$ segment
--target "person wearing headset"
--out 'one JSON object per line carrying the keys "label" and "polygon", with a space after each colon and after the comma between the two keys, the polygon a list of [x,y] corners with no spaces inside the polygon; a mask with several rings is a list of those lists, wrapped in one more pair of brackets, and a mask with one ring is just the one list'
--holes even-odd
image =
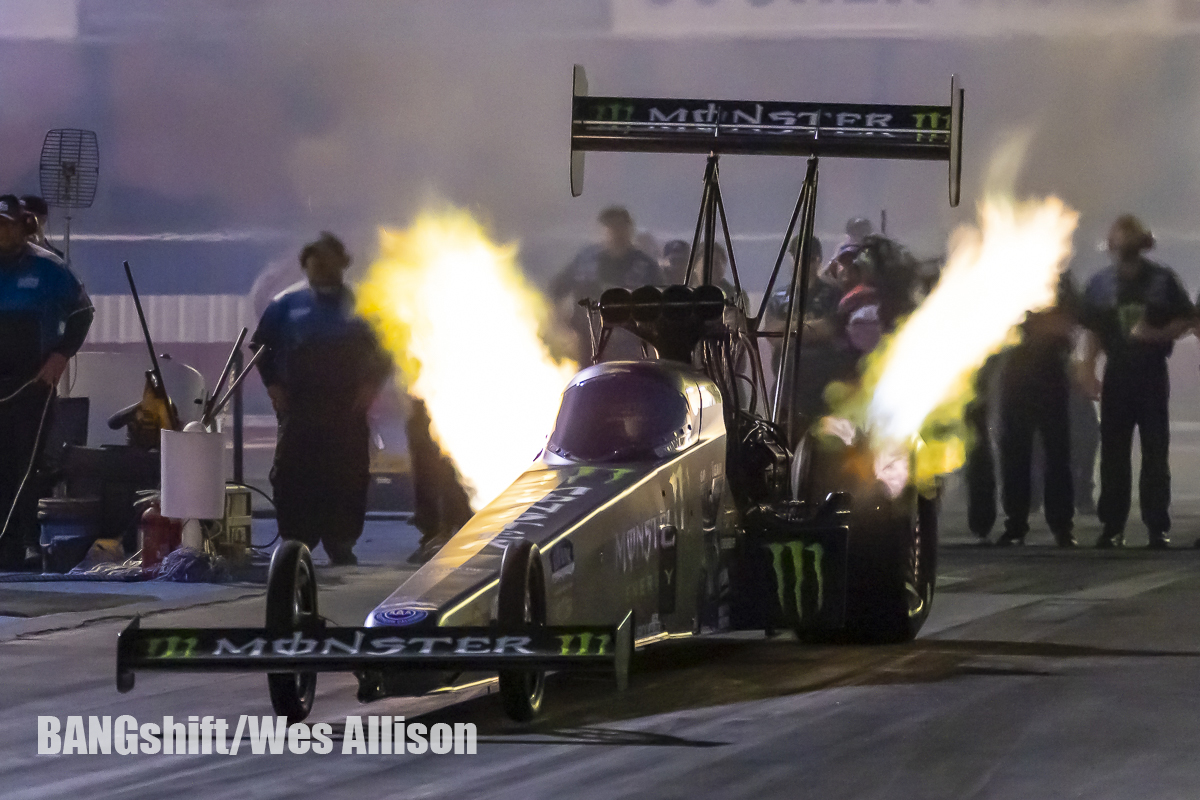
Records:
{"label": "person wearing headset", "polygon": [[[1143,456],[1139,484],[1141,514],[1148,530],[1148,546],[1153,549],[1167,549],[1170,525],[1169,416],[1169,376],[1167,362],[1176,340],[1190,331],[1195,322],[1194,306],[1175,272],[1144,257],[1143,253],[1154,246],[1154,237],[1138,218],[1128,213],[1116,219],[1110,230],[1107,243],[1114,262],[1093,276],[1086,287],[1080,308],[1080,321],[1087,330],[1079,379],[1086,394],[1101,403],[1101,487],[1097,511],[1104,530],[1095,545],[1099,548],[1121,547],[1124,543],[1124,530],[1131,505],[1131,461],[1133,429],[1138,428]],[[1107,358],[1102,380],[1096,376],[1097,356],[1102,349]]]}
{"label": "person wearing headset", "polygon": [[93,318],[93,307],[80,281],[57,255],[27,242],[29,214],[15,195],[0,195],[0,516],[0,569],[16,569],[40,565],[36,494],[28,479],[46,437],[55,388],[70,359],[84,343]]}

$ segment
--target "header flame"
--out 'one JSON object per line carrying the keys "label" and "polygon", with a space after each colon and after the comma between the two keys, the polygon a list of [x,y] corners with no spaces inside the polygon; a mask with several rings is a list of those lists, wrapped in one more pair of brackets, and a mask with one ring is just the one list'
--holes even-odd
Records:
{"label": "header flame", "polygon": [[842,412],[861,421],[878,448],[895,452],[908,449],[926,432],[918,457],[916,483],[925,486],[935,476],[957,469],[963,462],[965,449],[959,435],[945,433],[960,425],[964,408],[974,395],[973,375],[988,357],[1014,341],[1027,312],[1042,310],[1054,304],[1060,275],[1072,251],[1071,239],[1079,216],[1056,197],[1022,203],[995,196],[986,198],[979,207],[979,227],[963,226],[951,237],[949,258],[940,280],[930,295],[890,338],[869,357],[861,389]]}
{"label": "header flame", "polygon": [[480,224],[465,211],[453,209],[443,213],[425,213],[407,231],[380,229],[380,254],[358,290],[359,311],[371,322],[399,368],[407,392],[426,401],[435,437],[452,458],[466,482],[476,509],[502,492],[538,452],[554,422],[562,391],[577,368],[572,362],[555,362],[539,336],[539,323],[547,317],[541,296],[528,286],[516,262],[516,246],[492,244]]}

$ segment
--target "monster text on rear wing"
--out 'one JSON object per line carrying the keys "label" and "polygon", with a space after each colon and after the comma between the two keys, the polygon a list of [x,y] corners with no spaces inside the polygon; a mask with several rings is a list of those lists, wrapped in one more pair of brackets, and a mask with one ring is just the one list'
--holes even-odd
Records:
{"label": "monster text on rear wing", "polygon": [[955,76],[951,80],[951,102],[948,106],[732,101],[698,99],[589,97],[583,67],[574,66],[571,147],[571,182],[573,196],[582,193],[584,151],[612,151],[791,155],[948,161],[950,205],[959,201],[964,93]]}

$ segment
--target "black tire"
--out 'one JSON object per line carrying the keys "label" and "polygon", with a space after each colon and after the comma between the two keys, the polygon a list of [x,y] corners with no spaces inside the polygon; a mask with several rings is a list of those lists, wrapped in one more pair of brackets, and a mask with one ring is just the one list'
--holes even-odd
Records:
{"label": "black tire", "polygon": [[918,496],[910,490],[889,508],[885,505],[880,513],[861,512],[854,514],[850,541],[847,583],[847,611],[844,639],[854,643],[879,644],[907,642],[915,638],[928,615],[936,582],[937,502]]}
{"label": "black tire", "polygon": [[[502,560],[498,592],[497,621],[502,629],[546,624],[546,606],[544,582],[538,547],[531,541],[523,540],[507,547]],[[518,722],[528,722],[536,716],[541,708],[545,686],[545,671],[506,670],[499,673],[499,687],[502,704],[507,716]]]}
{"label": "black tire", "polygon": [[[273,554],[269,570],[266,609],[266,628],[271,639],[284,638],[301,628],[313,629],[319,622],[315,573],[308,548],[300,542],[286,540]],[[267,674],[270,698],[276,714],[287,717],[289,725],[304,720],[311,711],[315,692],[317,676],[315,672],[297,673],[288,672]]]}

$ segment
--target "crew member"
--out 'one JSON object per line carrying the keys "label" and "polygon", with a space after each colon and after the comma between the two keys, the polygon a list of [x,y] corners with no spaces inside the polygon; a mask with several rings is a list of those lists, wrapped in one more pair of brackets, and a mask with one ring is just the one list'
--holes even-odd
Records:
{"label": "crew member", "polygon": [[60,258],[64,257],[63,251],[51,244],[47,238],[45,229],[49,213],[49,207],[44,199],[35,195],[25,195],[20,198],[21,204],[27,215],[27,222],[28,240],[35,245],[51,252]]}
{"label": "crew member", "polygon": [[11,569],[40,564],[36,510],[38,499],[31,483],[32,466],[45,441],[56,386],[69,361],[84,342],[93,317],[93,309],[83,286],[60,258],[27,242],[28,219],[16,195],[0,195],[0,516],[0,567]]}
{"label": "crew member", "polygon": [[340,239],[326,232],[303,248],[299,261],[309,285],[278,296],[266,307],[251,345],[269,348],[257,362],[280,426],[271,476],[281,537],[303,542],[311,549],[321,542],[332,565],[357,564],[352,548],[363,530],[369,477],[369,427],[367,413],[389,371],[389,361],[367,321],[356,315],[354,296],[342,279],[351,261]]}
{"label": "crew member", "polygon": [[667,242],[663,247],[659,264],[661,272],[659,283],[667,285],[682,285],[686,278],[691,249],[690,243],[682,240],[673,240]]}
{"label": "crew member", "polygon": [[1000,363],[1000,356],[994,353],[980,366],[973,379],[973,396],[964,408],[964,423],[966,430],[966,453],[963,473],[967,489],[967,513],[968,529],[985,545],[997,518],[995,462],[991,426],[995,382]]}
{"label": "crew member", "polygon": [[[836,314],[837,306],[842,294],[833,275],[833,263],[823,269],[823,251],[821,239],[813,236],[810,246],[810,254],[807,273],[808,283],[804,313],[805,330],[803,336],[803,343],[828,340],[834,335],[831,320]],[[786,258],[775,288],[767,305],[765,316],[766,330],[779,330],[785,326],[792,289],[788,267],[794,261],[800,243],[798,237],[794,237],[787,248],[790,259]]]}
{"label": "crew member", "polygon": [[450,458],[433,438],[431,431],[431,421],[426,404],[418,398],[412,398],[406,426],[406,431],[413,479],[414,511],[411,523],[421,534],[418,548],[409,559],[410,563],[424,563],[433,557],[440,549],[472,516],[470,500],[462,484],[461,477]]}
{"label": "crew member", "polygon": [[[1150,548],[1168,548],[1170,487],[1168,398],[1169,382],[1167,362],[1175,340],[1186,333],[1194,323],[1194,308],[1175,272],[1141,255],[1154,246],[1154,237],[1134,215],[1123,215],[1112,224],[1107,241],[1115,263],[1095,275],[1086,286],[1080,319],[1088,331],[1079,379],[1089,395],[1101,399],[1101,487],[1097,513],[1104,529],[1095,546],[1105,549],[1124,545],[1124,529],[1131,506],[1131,457],[1133,429],[1138,427],[1141,443],[1140,501],[1142,517],[1148,529]],[[1096,377],[1096,359],[1101,349],[1107,357],[1102,383]]]}
{"label": "crew member", "polygon": [[[602,210],[597,219],[603,231],[603,242],[583,248],[551,284],[550,295],[563,319],[569,320],[577,339],[575,359],[583,363],[589,360],[588,343],[590,339],[588,316],[576,303],[583,298],[597,301],[604,290],[617,287],[632,289],[659,283],[660,271],[657,262],[634,245],[635,224],[628,210],[620,206],[612,206]],[[641,358],[641,345],[633,334],[623,331],[615,331],[604,356],[610,360],[621,358]]]}
{"label": "crew member", "polygon": [[845,233],[845,237],[839,245],[839,249],[848,245],[861,245],[870,236],[874,234],[874,227],[870,220],[863,217],[855,217],[848,220],[844,229]]}
{"label": "crew member", "polygon": [[1058,300],[1054,307],[1028,315],[1021,327],[1021,341],[1004,354],[999,393],[1000,419],[1000,457],[1002,477],[1002,502],[1006,518],[1004,532],[997,541],[998,546],[1022,544],[1029,528],[1028,519],[1030,513],[1034,433],[1040,432],[1044,455],[1044,483],[1043,504],[1046,520],[1059,547],[1075,547],[1076,541],[1072,532],[1074,507],[1073,498],[1069,408],[1070,382],[1068,370],[1073,322],[1071,315],[1073,295],[1069,275],[1064,274],[1060,282]]}
{"label": "crew member", "polygon": [[[713,267],[711,273],[711,284],[720,287],[728,300],[738,305],[745,313],[749,313],[749,299],[744,289],[739,293],[735,285],[728,275],[728,256],[724,247],[720,245],[713,245]],[[700,251],[697,255],[692,284],[699,285],[706,266],[704,253]]]}
{"label": "crew member", "polygon": [[[799,354],[799,370],[795,388],[797,409],[811,420],[829,411],[823,395],[830,381],[840,376],[842,359],[839,346],[835,340],[837,307],[842,293],[835,283],[831,271],[823,268],[823,251],[821,239],[812,237],[807,274],[808,280]],[[792,289],[790,271],[785,269],[780,274],[781,286],[778,282],[767,304],[763,329],[769,331],[784,331],[786,327]],[[782,339],[771,339],[771,372],[777,375],[782,354]],[[784,260],[785,267],[794,261],[800,242],[799,237],[794,237],[787,248],[792,261]]]}
{"label": "crew member", "polygon": [[872,351],[882,337],[884,330],[881,311],[883,299],[877,285],[877,272],[872,261],[864,257],[865,251],[848,246],[839,251],[832,263],[834,277],[841,294],[837,307],[837,318],[842,339],[855,366],[861,356]]}

